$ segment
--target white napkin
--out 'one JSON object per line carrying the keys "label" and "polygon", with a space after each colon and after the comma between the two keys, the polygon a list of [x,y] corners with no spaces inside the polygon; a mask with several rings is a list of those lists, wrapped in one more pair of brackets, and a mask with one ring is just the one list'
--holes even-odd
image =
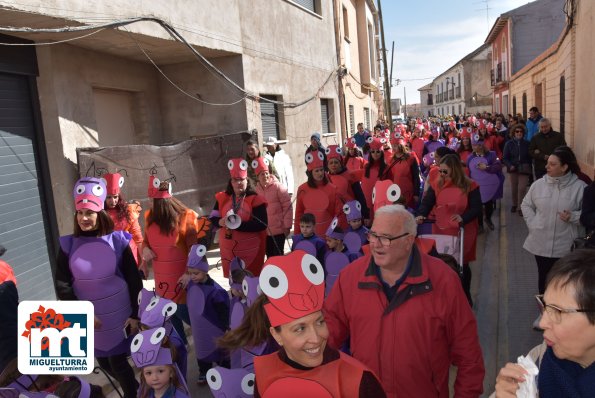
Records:
{"label": "white napkin", "polygon": [[520,384],[516,394],[516,398],[534,398],[538,397],[538,392],[536,378],[538,374],[539,370],[531,358],[522,356],[517,358],[517,363],[529,373],[525,377],[525,381]]}

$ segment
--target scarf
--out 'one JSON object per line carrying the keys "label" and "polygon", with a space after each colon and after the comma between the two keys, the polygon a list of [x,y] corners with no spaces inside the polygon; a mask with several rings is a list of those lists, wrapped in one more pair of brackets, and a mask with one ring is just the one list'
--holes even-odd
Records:
{"label": "scarf", "polygon": [[578,398],[595,397],[595,363],[586,368],[575,362],[567,360],[559,359],[555,356],[551,347],[548,347],[543,357],[540,368],[538,378],[539,397],[544,398],[557,398],[561,397],[572,398]]}

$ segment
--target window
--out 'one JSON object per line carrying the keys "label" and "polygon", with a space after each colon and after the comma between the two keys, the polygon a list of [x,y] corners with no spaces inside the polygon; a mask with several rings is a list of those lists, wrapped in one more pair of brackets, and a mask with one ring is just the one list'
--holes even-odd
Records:
{"label": "window", "polygon": [[320,15],[321,13],[321,6],[320,1],[322,0],[287,0],[291,3],[298,5],[311,12]]}
{"label": "window", "polygon": [[330,116],[329,101],[328,99],[321,99],[320,101],[321,113],[321,130],[323,135],[325,134],[329,134],[330,132],[330,127],[329,120]]}
{"label": "window", "polygon": [[543,106],[543,85],[544,84],[540,83],[535,85],[535,89],[534,91],[535,95],[534,106],[535,106],[539,109],[542,114],[545,114],[545,110]]}
{"label": "window", "polygon": [[564,135],[565,129],[565,77],[561,75],[560,80],[560,86],[559,90],[560,90],[559,94],[560,98],[560,121],[559,132],[563,135]]}
{"label": "window", "polygon": [[[458,80],[457,87],[461,88],[459,87],[461,87],[461,74],[462,73],[458,72]],[[460,89],[459,90],[459,98],[460,96]]]}
{"label": "window", "polygon": [[371,126],[370,125],[371,120],[370,109],[365,107],[364,108],[364,126],[368,129],[370,129]]}
{"label": "window", "polygon": [[523,117],[526,121],[527,119],[527,97],[526,93],[523,93],[522,100],[522,107]]}
{"label": "window", "polygon": [[516,96],[513,96],[512,101],[512,114],[515,115],[517,114],[517,105]]}
{"label": "window", "polygon": [[267,137],[273,137],[280,140],[279,118],[278,111],[278,105],[265,100],[277,101],[278,100],[277,96],[267,95],[261,95],[262,99],[260,100],[261,116],[262,126],[263,140],[266,140]]}
{"label": "window", "polygon": [[502,106],[501,113],[504,114],[505,118],[507,116],[509,112],[508,103],[509,99],[509,95],[507,94],[502,96]]}
{"label": "window", "polygon": [[344,38],[348,40],[349,40],[349,29],[348,14],[347,9],[346,7],[342,7],[343,23],[343,28]]}
{"label": "window", "polygon": [[460,103],[458,106],[458,114],[461,115],[462,113],[462,106]]}
{"label": "window", "polygon": [[354,107],[353,105],[349,105],[349,120],[350,136],[353,136],[355,133],[355,124]]}
{"label": "window", "polygon": [[495,110],[494,108],[495,113],[500,113],[500,108],[501,104],[500,100],[500,96],[498,93],[495,97],[495,105],[494,103]]}

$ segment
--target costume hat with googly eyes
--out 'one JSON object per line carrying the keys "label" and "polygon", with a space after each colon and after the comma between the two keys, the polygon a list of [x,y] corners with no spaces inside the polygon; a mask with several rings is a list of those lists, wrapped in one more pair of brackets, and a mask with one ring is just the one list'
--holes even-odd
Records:
{"label": "costume hat with googly eyes", "polygon": [[254,171],[255,175],[257,175],[257,176],[261,173],[265,171],[269,171],[269,160],[264,157],[259,157],[251,161],[251,167]]}
{"label": "costume hat with googly eyes", "polygon": [[371,150],[382,150],[384,145],[386,142],[387,141],[383,138],[373,138],[369,144]]}
{"label": "costume hat with googly eyes", "polygon": [[325,153],[327,157],[327,160],[333,159],[333,158],[337,159],[342,162],[343,154],[343,152],[340,146],[336,145],[330,145],[326,148],[325,149]]}
{"label": "costume hat with googly eyes", "polygon": [[172,324],[165,324],[177,312],[177,304],[169,299],[155,295],[151,297],[150,301],[148,303],[142,310],[139,322],[149,328],[155,328],[163,326],[166,328],[166,335],[171,331]]}
{"label": "costume hat with googly eyes", "polygon": [[352,137],[352,138],[347,139],[345,142],[345,146],[348,148],[356,148],[357,144],[356,143],[355,138]]}
{"label": "costume hat with googly eyes", "polygon": [[343,240],[344,234],[341,232],[337,232],[336,230],[338,226],[339,222],[337,217],[334,217],[326,231],[325,234],[326,237],[339,240]]}
{"label": "costume hat with googly eyes", "polygon": [[346,216],[347,221],[351,221],[359,219],[362,219],[361,206],[360,202],[356,200],[351,200],[353,201],[346,202],[343,207],[343,211]]}
{"label": "costume hat with googly eyes", "polygon": [[405,138],[402,136],[400,131],[395,131],[391,136],[391,137],[390,141],[392,145],[401,145],[405,146],[406,144]]}
{"label": "costume hat with googly eyes", "polygon": [[232,179],[243,179],[247,178],[248,172],[248,167],[249,167],[248,163],[245,159],[239,158],[233,158],[228,161],[227,166],[229,170]]}
{"label": "costume hat with googly eyes", "polygon": [[153,175],[149,176],[148,194],[149,198],[158,199],[172,198],[172,187],[171,183],[167,182],[163,182],[158,178]]}
{"label": "costume hat with googly eyes", "polygon": [[484,138],[478,133],[476,133],[471,136],[471,141],[472,145],[482,145],[484,141]]}
{"label": "costume hat with googly eyes", "polygon": [[471,137],[472,132],[472,128],[470,127],[465,127],[467,128],[463,128],[460,135],[461,137],[461,139],[467,138],[470,139]]}
{"label": "costume hat with googly eyes", "polygon": [[121,174],[117,173],[108,173],[101,176],[106,180],[107,195],[116,195],[120,193],[120,191],[124,184],[124,178]]}
{"label": "costume hat with googly eyes", "polygon": [[188,268],[196,269],[203,272],[208,272],[209,269],[209,265],[206,259],[207,250],[205,246],[200,244],[194,244],[191,248],[188,256],[187,265]]}
{"label": "costume hat with googly eyes", "polygon": [[268,258],[259,277],[259,284],[262,291],[268,298],[269,302],[264,307],[272,328],[285,324],[321,310],[323,305],[325,280],[323,267],[315,257],[300,250],[296,250],[284,256],[277,256]]}
{"label": "costume hat with googly eyes", "polygon": [[170,349],[167,347],[162,347],[161,345],[167,334],[165,327],[159,327],[139,332],[132,340],[130,349],[132,360],[137,368],[142,368],[147,366],[170,365],[172,364],[172,357]]}
{"label": "costume hat with googly eyes", "polygon": [[98,212],[104,209],[104,204],[107,194],[106,184],[104,179],[89,177],[85,177],[78,180],[74,185],[73,194],[76,210],[87,209],[96,212]]}
{"label": "costume hat with googly eyes", "polygon": [[393,204],[398,201],[401,196],[401,190],[399,186],[390,180],[385,180],[381,181],[377,181],[374,186],[372,195],[372,199],[374,206],[374,211],[376,211],[380,208],[384,206]]}
{"label": "costume hat with googly eyes", "polygon": [[321,151],[315,150],[310,152],[306,153],[305,157],[305,161],[307,166],[307,171],[312,171],[318,168],[324,167],[324,156]]}

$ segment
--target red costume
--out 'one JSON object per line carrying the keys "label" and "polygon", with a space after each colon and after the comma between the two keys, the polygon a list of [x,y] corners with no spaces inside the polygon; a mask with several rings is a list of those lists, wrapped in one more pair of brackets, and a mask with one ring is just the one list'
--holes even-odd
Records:
{"label": "red costume", "polygon": [[410,155],[391,159],[386,170],[392,174],[392,181],[398,185],[401,190],[401,194],[405,199],[405,203],[407,207],[414,208],[416,205],[413,196],[419,196],[420,187],[419,172],[419,166],[414,156]]}
{"label": "red costume", "polygon": [[296,208],[294,226],[294,234],[301,234],[299,223],[301,216],[305,213],[310,213],[314,215],[316,220],[315,231],[316,235],[323,237],[334,216],[339,216],[342,212],[342,204],[339,194],[335,185],[329,182],[325,185],[321,182],[317,182],[317,188],[312,188],[307,183],[301,184],[297,191]]}

